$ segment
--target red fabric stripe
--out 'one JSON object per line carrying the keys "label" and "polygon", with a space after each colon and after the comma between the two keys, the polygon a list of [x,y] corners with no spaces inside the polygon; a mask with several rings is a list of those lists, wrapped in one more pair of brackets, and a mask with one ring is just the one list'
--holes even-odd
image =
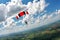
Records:
{"label": "red fabric stripe", "polygon": [[27,10],[26,13],[27,14],[29,14]]}
{"label": "red fabric stripe", "polygon": [[18,16],[15,17],[18,19]]}
{"label": "red fabric stripe", "polygon": [[24,12],[21,12],[19,13],[21,17],[22,16],[24,15]]}

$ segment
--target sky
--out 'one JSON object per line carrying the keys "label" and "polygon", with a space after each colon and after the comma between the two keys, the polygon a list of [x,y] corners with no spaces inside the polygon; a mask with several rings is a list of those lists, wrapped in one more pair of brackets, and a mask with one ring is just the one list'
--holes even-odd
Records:
{"label": "sky", "polygon": [[3,3],[5,4],[11,0],[0,0],[0,4]]}
{"label": "sky", "polygon": [[[46,0],[47,3],[51,3],[50,4],[46,9],[48,12],[52,12],[58,9],[60,9],[60,0]],[[0,5],[2,3],[7,4],[5,3],[12,1],[10,0],[0,0]],[[23,5],[24,4],[28,4],[26,3],[31,2],[34,0],[29,0],[25,1],[27,0],[22,0]],[[39,1],[40,0],[38,0],[38,1]]]}
{"label": "sky", "polygon": [[60,9],[60,0],[47,0],[45,1],[51,4],[47,7],[48,12],[52,12],[56,10],[56,9]]}
{"label": "sky", "polygon": [[[0,0],[0,29],[1,31],[0,31],[0,35],[3,35],[3,34],[9,34],[10,33],[18,32],[19,31],[29,30],[30,29],[36,28],[44,25],[46,25],[51,23],[60,20],[60,5],[59,4],[60,4],[60,0],[27,0],[27,1],[26,0]],[[23,17],[19,18],[19,20],[16,20],[15,16],[21,11],[25,10],[26,11],[27,10],[29,12],[29,15],[25,15]],[[28,25],[27,25],[24,23],[26,21],[28,22]],[[3,30],[4,32],[2,32]],[[17,29],[19,29],[17,30]],[[27,9],[28,9],[28,10]],[[28,27],[27,27],[28,26]],[[4,29],[4,30],[3,29]],[[12,30],[11,30],[12,29]],[[9,32],[10,31],[10,32]]]}

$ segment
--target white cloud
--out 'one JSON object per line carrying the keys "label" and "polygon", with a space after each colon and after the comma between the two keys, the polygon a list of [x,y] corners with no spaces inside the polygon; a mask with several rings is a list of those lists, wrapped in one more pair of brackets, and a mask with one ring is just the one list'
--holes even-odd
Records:
{"label": "white cloud", "polygon": [[22,10],[26,9],[26,6],[22,4],[20,0],[10,0],[12,1],[7,4],[7,9],[8,13],[7,11],[7,16],[12,16],[12,15],[17,13]]}
{"label": "white cloud", "polygon": [[5,14],[6,5],[4,4],[0,4],[0,22],[5,20],[5,16],[6,12]]}
{"label": "white cloud", "polygon": [[40,0],[40,11],[44,11],[44,9],[50,4],[46,4],[45,0]]}
{"label": "white cloud", "polygon": [[32,4],[32,2],[28,2],[27,6],[28,8],[29,13],[32,14],[36,14],[37,10],[39,12],[45,11],[43,10],[49,5],[45,3],[45,0],[39,0],[41,1],[34,0]]}
{"label": "white cloud", "polygon": [[60,14],[60,10],[57,10],[57,14]]}

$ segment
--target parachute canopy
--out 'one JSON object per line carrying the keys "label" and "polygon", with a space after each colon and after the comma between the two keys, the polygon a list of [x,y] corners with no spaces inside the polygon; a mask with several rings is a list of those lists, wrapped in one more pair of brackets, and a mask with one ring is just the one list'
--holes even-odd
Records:
{"label": "parachute canopy", "polygon": [[24,12],[26,11],[22,11],[18,13],[18,16],[16,16],[16,19],[20,19],[18,18],[20,17],[30,13],[27,12],[29,11]]}

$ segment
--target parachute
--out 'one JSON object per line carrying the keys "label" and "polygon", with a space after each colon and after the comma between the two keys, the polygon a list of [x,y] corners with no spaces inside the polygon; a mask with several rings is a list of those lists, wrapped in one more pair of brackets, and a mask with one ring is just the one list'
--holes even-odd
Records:
{"label": "parachute", "polygon": [[27,12],[29,11],[24,12],[26,11],[22,11],[18,13],[18,16],[16,16],[16,19],[20,19],[18,18],[20,17],[30,13]]}
{"label": "parachute", "polygon": [[[18,18],[21,17],[25,15],[28,15],[29,14],[28,11],[21,11],[21,13],[20,11],[16,17],[16,19],[20,19]],[[28,24],[26,20],[25,22],[27,24]]]}

